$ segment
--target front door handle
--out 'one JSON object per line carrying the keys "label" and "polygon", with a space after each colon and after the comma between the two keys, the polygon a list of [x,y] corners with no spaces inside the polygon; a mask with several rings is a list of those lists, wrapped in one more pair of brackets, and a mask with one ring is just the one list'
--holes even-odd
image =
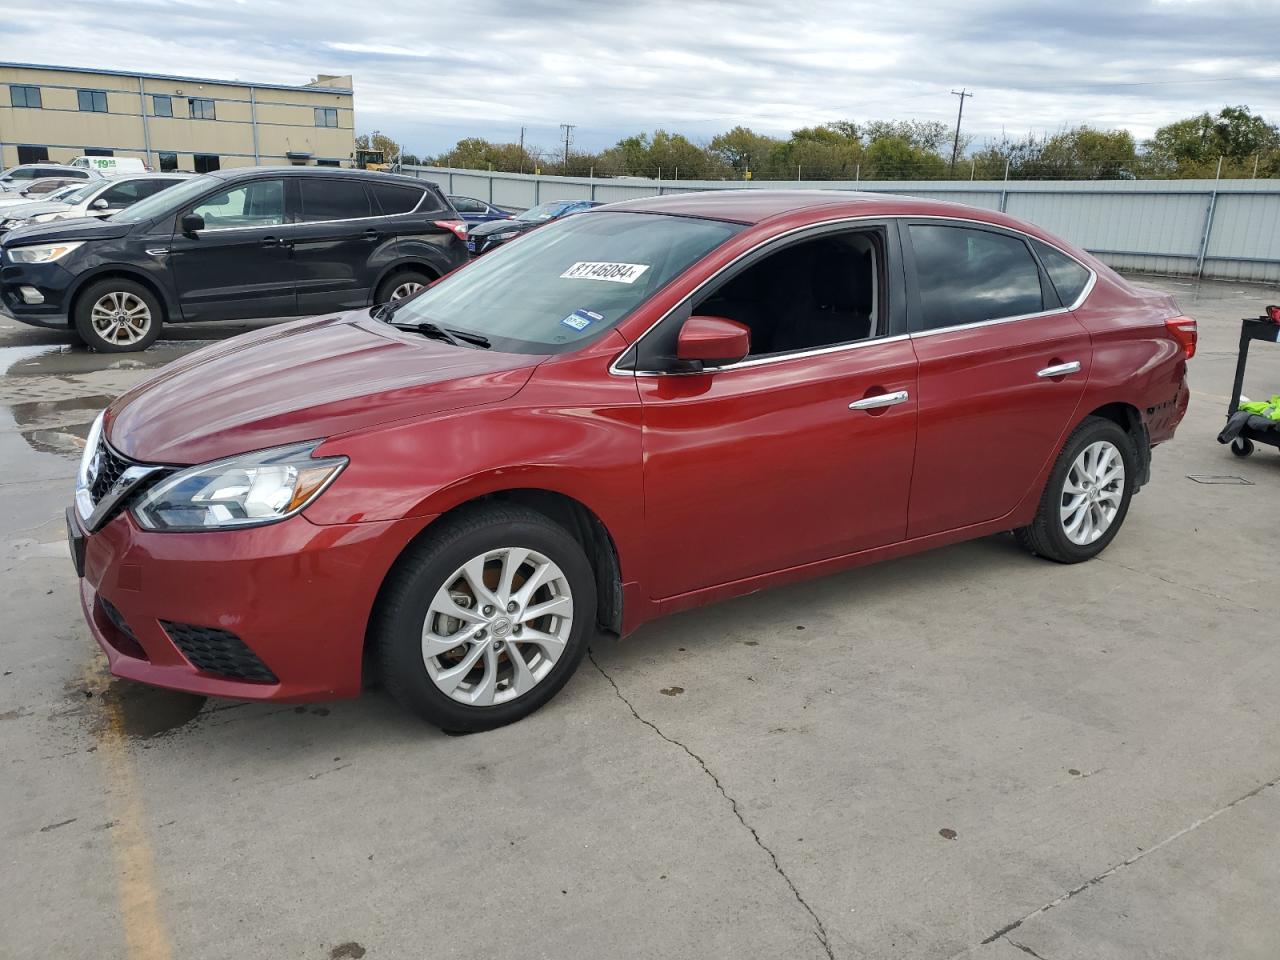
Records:
{"label": "front door handle", "polygon": [[1049,366],[1038,371],[1036,375],[1039,378],[1051,378],[1063,376],[1081,371],[1081,364],[1078,360],[1069,362],[1062,363]]}
{"label": "front door handle", "polygon": [[903,403],[909,399],[908,391],[903,390],[894,392],[875,395],[867,397],[849,404],[849,410],[869,410],[883,408]]}
{"label": "front door handle", "polygon": [[364,231],[363,235],[366,240],[374,241],[379,239],[381,235],[376,229],[370,228]]}

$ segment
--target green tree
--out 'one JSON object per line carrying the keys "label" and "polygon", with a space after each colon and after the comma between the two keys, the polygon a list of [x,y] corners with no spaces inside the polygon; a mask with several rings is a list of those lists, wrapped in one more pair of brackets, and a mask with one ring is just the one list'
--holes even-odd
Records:
{"label": "green tree", "polygon": [[1146,145],[1147,152],[1157,170],[1166,175],[1182,177],[1210,177],[1215,175],[1219,159],[1223,161],[1223,176],[1251,176],[1256,160],[1260,176],[1280,175],[1280,129],[1252,112],[1247,106],[1225,106],[1215,115],[1205,113],[1160,127]]}
{"label": "green tree", "polygon": [[731,130],[716,136],[710,142],[709,149],[740,175],[753,167],[758,168],[765,165],[770,155],[782,143],[778,139],[757,133],[750,129],[742,126],[737,126]]}

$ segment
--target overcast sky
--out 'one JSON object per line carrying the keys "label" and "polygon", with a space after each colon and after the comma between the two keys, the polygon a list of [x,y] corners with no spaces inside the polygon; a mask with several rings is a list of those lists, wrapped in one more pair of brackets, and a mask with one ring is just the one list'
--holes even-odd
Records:
{"label": "overcast sky", "polygon": [[577,0],[473,0],[430,4],[417,0],[58,0],[7,0],[0,11],[0,59],[282,83],[304,83],[318,73],[353,74],[358,132],[381,128],[412,152],[437,153],[464,135],[514,141],[525,124],[532,144],[553,145],[561,122],[575,123],[574,144],[595,151],[634,131],[663,127],[702,140],[739,123],[772,134],[830,120],[908,118],[955,121],[954,87],[975,91],[965,106],[964,129],[978,139],[1085,124],[1128,128],[1141,138],[1172,119],[1241,102],[1280,122],[1280,0],[1080,0],[1018,3],[1001,0],[945,0],[923,3],[792,1],[594,3]]}

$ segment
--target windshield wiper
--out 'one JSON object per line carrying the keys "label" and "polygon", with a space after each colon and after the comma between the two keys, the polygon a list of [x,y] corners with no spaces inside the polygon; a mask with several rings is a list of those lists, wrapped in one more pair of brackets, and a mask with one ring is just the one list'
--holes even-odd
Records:
{"label": "windshield wiper", "polygon": [[430,321],[419,321],[417,322],[394,323],[390,324],[399,329],[415,331],[429,337],[445,341],[455,346],[462,346],[466,343],[481,348],[490,348],[490,341],[482,335],[466,332],[446,329]]}

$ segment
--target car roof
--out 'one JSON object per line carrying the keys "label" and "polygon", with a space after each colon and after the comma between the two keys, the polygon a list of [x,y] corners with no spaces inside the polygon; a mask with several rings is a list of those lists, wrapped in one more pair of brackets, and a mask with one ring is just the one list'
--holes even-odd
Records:
{"label": "car roof", "polygon": [[266,173],[279,174],[296,177],[344,177],[368,181],[395,183],[439,190],[438,185],[431,181],[408,176],[383,172],[336,167],[280,165],[268,166],[236,167],[211,172],[207,175],[230,181],[256,176]]}
{"label": "car roof", "polygon": [[1042,231],[1032,225],[993,210],[928,198],[845,190],[781,190],[746,188],[715,190],[655,196],[608,204],[604,210],[665,214],[714,219],[753,225],[777,218],[797,216],[804,220],[850,217],[943,217],[979,221],[1040,236]]}

